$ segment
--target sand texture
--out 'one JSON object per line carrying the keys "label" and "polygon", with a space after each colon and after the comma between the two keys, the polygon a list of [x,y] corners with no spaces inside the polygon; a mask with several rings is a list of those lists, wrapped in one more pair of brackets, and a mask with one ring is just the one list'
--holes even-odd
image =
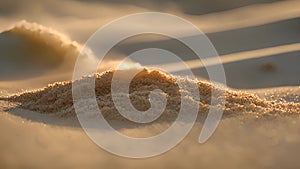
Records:
{"label": "sand texture", "polygon": [[[224,168],[266,169],[299,168],[300,142],[300,99],[299,63],[300,59],[300,1],[296,0],[194,0],[182,1],[168,0],[164,1],[152,0],[131,1],[109,0],[64,0],[45,0],[41,1],[25,0],[19,2],[0,0],[0,131],[2,135],[0,139],[0,168],[20,169],[27,168],[37,169],[44,168],[80,169],[115,168]],[[134,13],[151,11],[166,12],[186,19],[202,30],[216,48],[224,67],[227,84],[215,85],[219,82],[210,83],[204,64],[189,50],[174,39],[156,35],[137,36],[124,40],[110,50],[97,71],[72,81],[74,65],[83,46],[88,39],[97,29],[122,16]],[[132,159],[116,156],[98,147],[86,134],[81,127],[74,110],[72,94],[72,85],[76,84],[84,94],[89,83],[94,83],[96,100],[102,113],[115,130],[128,136],[140,138],[153,136],[166,130],[176,118],[180,109],[181,95],[187,95],[190,102],[199,105],[198,117],[193,128],[186,138],[171,150],[158,156],[144,159]],[[125,75],[135,69],[141,70],[131,81],[128,93],[118,93],[128,96],[133,106],[141,112],[150,109],[149,94],[156,89],[161,89],[167,100],[166,108],[161,116],[153,122],[145,124],[132,123],[119,114],[112,100],[111,84],[112,78],[116,71],[115,67],[125,56],[145,48],[159,48],[168,50],[179,56],[191,68],[197,79],[191,79],[166,73],[161,70],[136,65],[134,60],[124,69],[119,71]],[[224,113],[217,130],[205,144],[198,144],[199,134],[210,109],[222,109]],[[200,99],[195,98],[195,94],[179,89],[178,80],[187,84],[196,84],[199,90]],[[87,53],[83,52],[84,57],[79,63],[87,67],[95,61]],[[141,23],[133,23],[113,31],[120,32],[129,29],[139,29]],[[216,62],[214,56],[206,58],[210,66],[214,66]],[[89,98],[82,98],[82,107],[91,105]],[[195,38],[184,30],[180,33],[183,38]],[[182,70],[175,62],[174,71],[180,74]],[[174,25],[162,24],[167,29],[173,29]],[[125,83],[125,78],[119,78],[118,83]],[[218,104],[212,104],[212,99],[219,100]],[[227,94],[225,100],[221,93]],[[119,144],[117,140],[110,141]]]}

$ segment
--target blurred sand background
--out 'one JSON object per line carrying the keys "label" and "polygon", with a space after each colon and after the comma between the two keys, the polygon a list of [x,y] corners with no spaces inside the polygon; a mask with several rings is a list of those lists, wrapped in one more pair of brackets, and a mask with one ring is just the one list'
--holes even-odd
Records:
{"label": "blurred sand background", "polygon": [[[37,89],[57,81],[71,80],[74,63],[82,45],[94,31],[113,20],[125,15],[140,12],[154,11],[171,13],[188,20],[200,28],[209,38],[217,50],[223,62],[227,80],[227,85],[234,90],[244,90],[257,95],[268,100],[294,102],[299,102],[300,88],[299,74],[300,34],[300,0],[190,0],[186,1],[172,0],[161,1],[155,0],[126,1],[116,0],[89,0],[85,1],[77,0],[47,0],[41,1],[27,0],[19,1],[15,0],[9,1],[0,0],[0,85],[0,93],[1,97],[28,90]],[[300,120],[298,116],[288,116],[257,118],[244,115],[224,118],[212,138],[206,144],[198,144],[197,139],[201,129],[203,118],[201,117],[187,138],[172,150],[159,156],[147,159],[136,160],[118,157],[107,152],[96,146],[86,135],[82,130],[74,117],[60,117],[54,114],[43,114],[19,108],[13,103],[0,100],[0,128],[2,135],[0,139],[0,168],[154,168],[295,168],[299,168],[300,140],[299,134]],[[194,57],[185,50],[179,49],[176,41],[164,37],[152,36],[145,36],[130,39],[117,45],[111,52],[112,60],[107,60],[106,66],[100,67],[100,71],[106,70],[112,66],[116,60],[137,50],[149,47],[159,47],[171,50],[185,59],[199,78],[207,79],[205,68],[200,64],[194,64]],[[122,132],[137,136],[165,128],[166,124],[153,124],[137,128],[121,128]]]}

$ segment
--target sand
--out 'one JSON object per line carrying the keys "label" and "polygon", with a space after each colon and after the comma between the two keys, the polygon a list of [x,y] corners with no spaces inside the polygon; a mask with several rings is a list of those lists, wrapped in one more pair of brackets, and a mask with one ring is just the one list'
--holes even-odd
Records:
{"label": "sand", "polygon": [[[214,0],[210,3],[202,1],[182,3],[169,0],[158,3],[154,0],[137,2],[127,1],[84,1],[76,0],[60,1],[53,0],[38,1],[27,0],[17,3],[0,0],[0,112],[0,128],[2,135],[0,139],[0,168],[176,168],[299,168],[300,136],[299,101],[300,93],[298,76],[299,72],[299,53],[300,33],[299,29],[300,3],[296,0],[275,1],[237,0],[224,1]],[[103,150],[93,143],[82,130],[74,112],[71,94],[71,83],[83,84],[91,77],[84,77],[75,82],[71,81],[74,64],[82,45],[95,30],[113,20],[126,14],[147,11],[158,11],[172,13],[189,20],[205,32],[217,49],[224,64],[228,87],[226,91],[227,97],[222,120],[213,136],[204,144],[198,144],[199,134],[210,106],[210,90],[213,86],[206,81],[207,75],[202,64],[195,64],[195,57],[177,47],[178,44],[171,39],[153,36],[137,37],[121,43],[108,54],[114,59],[105,61],[96,75],[96,92],[98,104],[106,118],[115,129],[124,134],[135,137],[150,137],[167,129],[178,112],[179,91],[175,81],[176,77],[157,70],[143,69],[131,84],[130,95],[132,102],[138,110],[149,109],[148,95],[150,90],[158,88],[165,90],[169,102],[163,116],[155,122],[143,125],[138,125],[130,123],[118,114],[111,100],[110,91],[110,79],[115,71],[111,69],[120,58],[135,50],[154,45],[173,50],[182,57],[192,68],[199,80],[187,80],[198,84],[201,101],[190,99],[201,106],[196,123],[191,132],[182,142],[170,151],[155,157],[137,160],[119,157]],[[221,92],[225,89],[215,88]],[[214,61],[212,57],[211,62],[213,67]]]}
{"label": "sand", "polygon": [[[205,114],[210,109],[214,107],[221,107],[223,102],[222,98],[226,97],[225,104],[223,110],[226,115],[243,115],[248,113],[253,115],[258,118],[262,116],[269,116],[292,115],[299,116],[300,104],[284,102],[280,100],[267,101],[249,93],[220,88],[214,86],[208,82],[196,80],[194,81],[187,78],[169,75],[157,70],[149,70],[145,68],[140,68],[138,73],[131,81],[128,95],[133,105],[138,111],[145,111],[150,108],[149,95],[152,90],[159,89],[164,91],[168,100],[164,115],[160,118],[167,120],[169,116],[176,116],[180,110],[181,94],[189,91],[184,91],[180,90],[177,80],[187,81],[187,84],[197,84],[199,92],[200,100],[195,97],[191,93],[187,94],[191,103],[196,102],[199,106],[199,113]],[[19,102],[21,108],[23,108],[44,113],[56,113],[62,116],[75,116],[76,114],[73,106],[72,89],[72,83],[76,83],[76,88],[80,88],[80,92],[85,93],[88,87],[87,83],[92,81],[93,77],[85,77],[76,81],[63,82],[51,84],[44,88],[36,91],[30,91],[8,97],[3,99],[13,102]],[[98,104],[102,114],[109,120],[124,120],[125,118],[120,115],[114,104],[112,99],[111,88],[112,79],[116,70],[111,70],[99,74],[95,74],[95,91]],[[90,105],[89,99],[82,94],[83,98],[82,106]],[[135,71],[134,67],[133,69],[119,70],[121,74],[126,75],[130,74],[130,71]],[[216,105],[211,105],[211,98],[214,97],[220,102]],[[124,83],[127,79],[120,79],[119,84]],[[212,96],[212,89],[217,93]]]}

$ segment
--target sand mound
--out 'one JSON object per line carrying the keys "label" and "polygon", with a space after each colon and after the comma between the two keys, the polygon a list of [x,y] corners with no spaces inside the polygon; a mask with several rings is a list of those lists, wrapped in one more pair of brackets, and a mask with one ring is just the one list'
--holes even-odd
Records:
{"label": "sand mound", "polygon": [[[74,82],[62,82],[51,84],[42,89],[23,93],[9,97],[8,100],[18,102],[22,108],[38,111],[42,113],[57,113],[63,116],[74,116],[75,112],[73,107],[72,92],[72,83],[76,83],[84,89],[87,81],[93,79],[90,75]],[[129,96],[133,105],[134,105],[137,110],[144,111],[151,107],[148,100],[150,91],[156,89],[160,89],[166,93],[167,99],[167,106],[162,116],[176,116],[180,109],[180,91],[175,78],[180,78],[168,75],[158,70],[141,69],[143,70],[137,74],[131,82]],[[273,116],[284,115],[297,115],[300,109],[300,105],[296,103],[278,102],[263,100],[254,95],[243,92],[230,90],[228,88],[225,92],[227,96],[224,111],[225,115],[237,115],[247,113],[259,117],[267,115]],[[123,119],[114,106],[110,91],[112,78],[115,71],[113,69],[99,74],[95,74],[95,91],[98,104],[99,107],[104,116],[109,119]],[[225,90],[216,88],[209,83],[196,80],[199,89],[200,101],[190,98],[190,101],[199,103],[200,108],[198,113],[205,113],[213,106],[221,106],[219,105],[211,105],[211,90],[214,88],[217,93]],[[87,97],[85,105],[89,105]],[[193,81],[181,78],[192,83]],[[127,70],[121,70],[126,72]]]}
{"label": "sand mound", "polygon": [[[0,73],[0,77],[4,79],[9,75],[9,77],[19,76],[23,76],[26,74],[42,72],[47,70],[56,68],[60,66],[67,67],[72,67],[75,62],[80,50],[80,46],[77,42],[72,41],[64,35],[50,28],[35,23],[31,23],[24,21],[22,21],[5,30],[0,34],[0,54],[1,60]],[[14,68],[18,67],[18,69]]]}

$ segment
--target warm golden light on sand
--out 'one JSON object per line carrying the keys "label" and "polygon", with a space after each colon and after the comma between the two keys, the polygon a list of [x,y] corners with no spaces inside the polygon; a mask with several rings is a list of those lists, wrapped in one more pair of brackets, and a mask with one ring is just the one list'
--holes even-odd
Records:
{"label": "warm golden light on sand", "polygon": [[[299,76],[300,72],[300,0],[188,0],[184,1],[166,0],[141,0],[137,1],[121,0],[43,0],[39,1],[27,0],[18,1],[0,0],[0,168],[17,169],[29,168],[34,169],[47,168],[69,169],[130,168],[155,169],[181,168],[232,168],[258,168],[265,169],[300,168],[300,86]],[[169,151],[156,157],[137,160],[116,156],[97,146],[85,133],[77,118],[72,98],[72,84],[77,83],[84,89],[91,78],[95,77],[96,108],[100,108],[104,116],[115,130],[127,136],[141,138],[154,136],[168,129],[177,116],[181,106],[181,97],[188,92],[179,89],[175,79],[175,73],[187,70],[186,66],[180,63],[156,62],[150,62],[157,65],[146,65],[128,59],[121,60],[137,51],[147,48],[161,48],[178,54],[199,80],[179,77],[190,82],[196,82],[199,90],[200,99],[185,96],[185,99],[199,106],[198,116],[193,129],[179,144]],[[125,39],[108,52],[100,66],[92,51],[82,51],[85,58],[77,62],[89,71],[93,64],[98,70],[91,69],[90,73],[85,72],[72,82],[74,67],[82,48],[95,31],[116,19],[130,14],[153,11],[173,14],[190,22],[203,31],[213,44],[220,56],[212,56],[201,61],[191,56],[174,43],[171,38],[147,35]],[[129,121],[120,115],[111,97],[111,80],[116,70],[123,72],[119,82],[126,78],[130,71],[140,71],[130,83],[128,95],[133,106],[142,113],[151,107],[149,92],[160,88],[167,100],[166,109],[158,120],[150,123],[138,124]],[[211,104],[211,88],[227,93],[223,117],[214,134],[205,144],[199,144],[197,139],[207,117],[208,110],[212,108],[220,108],[220,104]],[[228,89],[218,88],[207,81],[205,66],[214,66],[219,63],[219,59],[223,63]],[[132,29],[137,30],[144,26],[140,23],[132,23],[116,28],[113,33],[122,33]],[[194,37],[189,31],[180,29],[180,37]],[[175,24],[161,23],[168,30],[179,29]],[[81,107],[91,107],[89,98],[84,98]],[[110,43],[109,35],[107,39],[99,39]],[[112,145],[120,140],[110,140]],[[225,98],[217,94],[216,99]],[[167,142],[172,141],[168,136]],[[101,50],[101,46],[95,48]]]}

